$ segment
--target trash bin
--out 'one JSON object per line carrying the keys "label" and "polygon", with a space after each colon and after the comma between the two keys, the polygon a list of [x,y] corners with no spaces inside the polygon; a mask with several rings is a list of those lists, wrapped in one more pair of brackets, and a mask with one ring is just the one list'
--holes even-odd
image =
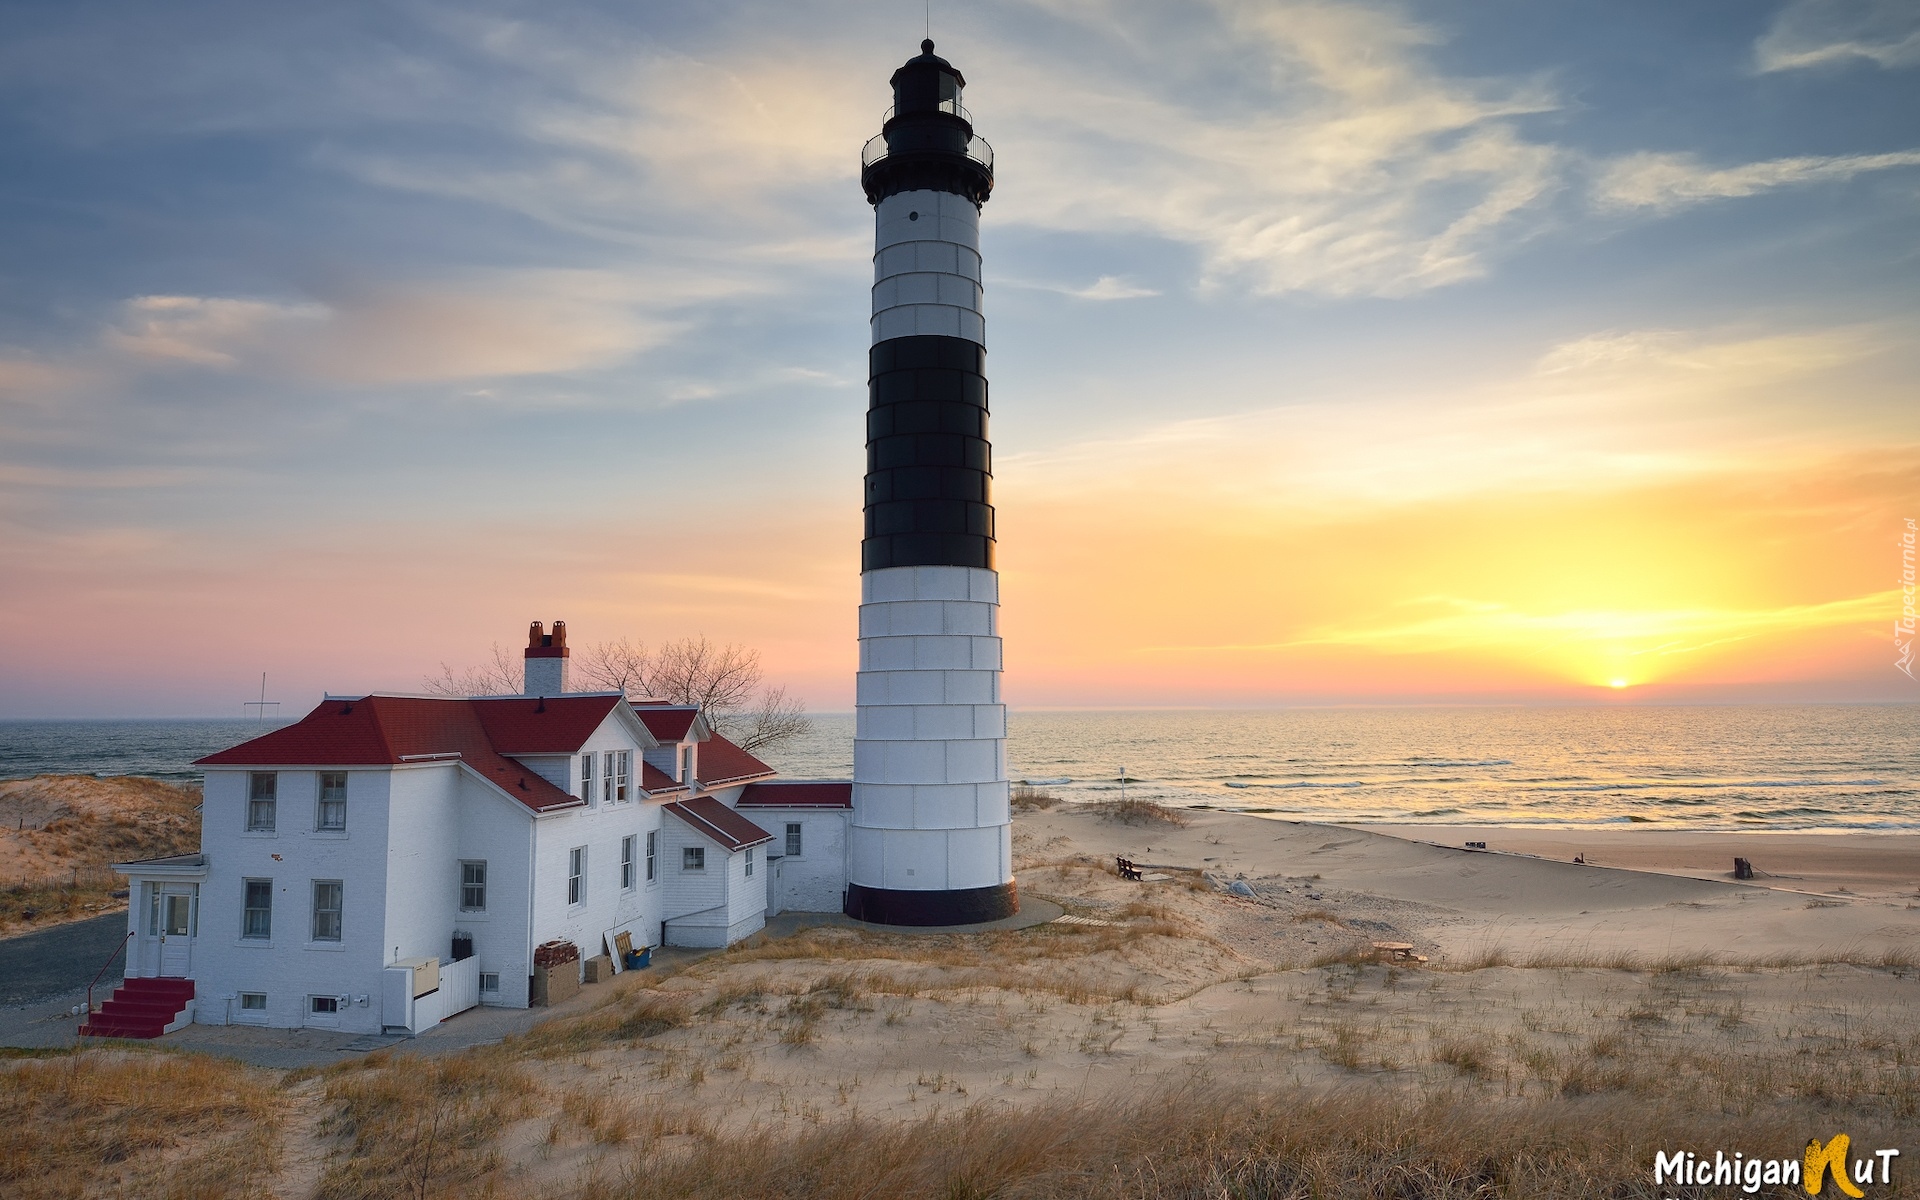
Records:
{"label": "trash bin", "polygon": [[625,957],[624,964],[625,969],[641,969],[650,966],[651,947],[647,947],[637,951],[631,952]]}

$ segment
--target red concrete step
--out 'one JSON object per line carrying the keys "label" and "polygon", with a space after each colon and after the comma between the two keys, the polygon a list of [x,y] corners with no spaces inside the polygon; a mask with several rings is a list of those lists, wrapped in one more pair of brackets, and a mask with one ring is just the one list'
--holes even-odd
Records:
{"label": "red concrete step", "polygon": [[126,980],[79,1029],[80,1035],[147,1039],[160,1038],[168,1024],[176,1019],[196,994],[193,980],[163,978],[136,978]]}
{"label": "red concrete step", "polygon": [[78,1033],[82,1036],[136,1039],[157,1039],[164,1034],[164,1024],[130,1025],[107,1024],[95,1022],[90,1022],[79,1026]]}

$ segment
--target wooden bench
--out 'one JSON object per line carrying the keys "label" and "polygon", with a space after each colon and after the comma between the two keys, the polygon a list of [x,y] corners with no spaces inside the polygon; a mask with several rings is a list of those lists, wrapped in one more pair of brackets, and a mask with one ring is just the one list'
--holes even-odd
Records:
{"label": "wooden bench", "polygon": [[1116,866],[1120,877],[1126,880],[1137,881],[1143,881],[1143,874],[1131,859],[1116,855]]}
{"label": "wooden bench", "polygon": [[1395,962],[1425,963],[1429,959],[1415,953],[1413,944],[1401,942],[1385,942],[1377,941],[1372,943],[1374,957],[1380,961]]}

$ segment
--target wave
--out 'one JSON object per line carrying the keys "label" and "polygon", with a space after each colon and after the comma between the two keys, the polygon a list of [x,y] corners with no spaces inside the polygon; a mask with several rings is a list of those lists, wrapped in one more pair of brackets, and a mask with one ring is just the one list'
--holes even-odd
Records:
{"label": "wave", "polygon": [[1884,780],[1821,781],[1817,780],[1767,780],[1669,781],[1620,780],[1548,787],[1536,787],[1531,790],[1572,793],[1672,790],[1699,791],[1733,791],[1746,788],[1815,788],[1884,786]]}
{"label": "wave", "polygon": [[1456,768],[1465,767],[1484,767],[1514,765],[1510,759],[1464,759],[1430,758],[1416,756],[1401,760],[1399,765],[1426,767]]}
{"label": "wave", "polygon": [[1230,781],[1225,782],[1223,786],[1241,789],[1257,788],[1279,790],[1302,789],[1350,789],[1370,786],[1368,781],[1353,781],[1331,782],[1308,780],[1280,783],[1250,783]]}

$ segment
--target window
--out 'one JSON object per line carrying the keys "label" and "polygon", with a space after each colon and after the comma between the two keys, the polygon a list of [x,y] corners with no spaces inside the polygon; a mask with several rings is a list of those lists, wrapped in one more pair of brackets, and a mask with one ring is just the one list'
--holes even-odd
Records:
{"label": "window", "polygon": [[333,996],[309,996],[309,1011],[313,1014],[337,1014],[339,1010],[339,997]]}
{"label": "window", "polygon": [[274,832],[276,825],[277,787],[277,773],[267,772],[256,772],[249,775],[249,798],[246,829],[250,832]]}
{"label": "window", "polygon": [[582,800],[592,804],[594,798],[593,783],[595,755],[591,753],[581,755],[581,787],[580,796]]}
{"label": "window", "polygon": [[692,745],[681,747],[681,773],[679,781],[690,786],[695,782],[694,775],[694,749]]}
{"label": "window", "polygon": [[487,863],[483,861],[461,861],[461,882],[460,905],[462,911],[483,912],[486,908]]}
{"label": "window", "polygon": [[313,880],[312,941],[341,941],[343,885],[341,881]]}
{"label": "window", "polygon": [[635,836],[629,835],[621,840],[621,886],[623,890],[632,890],[635,885]]}
{"label": "window", "polygon": [[246,879],[244,883],[243,938],[266,939],[271,937],[272,883],[271,879]]}
{"label": "window", "polygon": [[585,899],[585,886],[584,877],[586,853],[586,847],[575,847],[570,852],[568,886],[568,905],[584,904]]}
{"label": "window", "polygon": [[239,1007],[244,1012],[265,1012],[267,1008],[267,996],[263,993],[248,993],[244,992],[239,994]]}
{"label": "window", "polygon": [[705,867],[705,848],[698,846],[688,846],[683,848],[683,871],[703,871]]}
{"label": "window", "polygon": [[652,882],[656,879],[658,831],[649,831],[646,835],[645,875],[647,882]]}
{"label": "window", "polygon": [[618,802],[625,802],[628,798],[628,793],[630,766],[630,750],[609,753],[609,768],[608,772],[612,799]]}
{"label": "window", "polygon": [[750,878],[754,875],[754,848],[750,847],[745,850],[744,869],[744,873],[745,877]]}
{"label": "window", "polygon": [[479,976],[479,990],[483,993],[496,993],[500,992],[499,974],[492,972],[481,972]]}
{"label": "window", "polygon": [[346,802],[347,774],[343,772],[322,772],[319,777],[319,799],[316,823],[316,829],[320,831],[344,831],[346,827]]}
{"label": "window", "polygon": [[797,857],[803,854],[803,824],[798,822],[790,822],[785,824],[785,854],[789,857]]}

